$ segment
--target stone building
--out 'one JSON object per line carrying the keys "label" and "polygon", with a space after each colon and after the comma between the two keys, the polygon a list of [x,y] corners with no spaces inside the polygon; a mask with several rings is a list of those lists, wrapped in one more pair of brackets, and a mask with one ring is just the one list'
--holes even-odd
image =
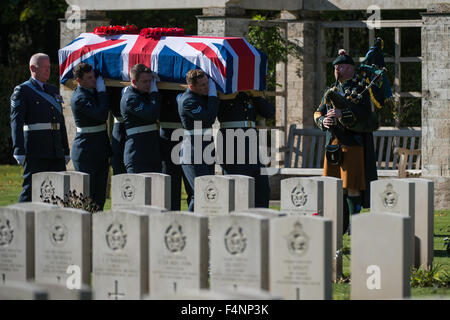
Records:
{"label": "stone building", "polygon": [[[376,9],[387,10],[419,10],[423,11],[421,20],[410,21],[404,20],[380,20],[381,27],[395,28],[396,47],[400,47],[400,37],[401,27],[421,27],[421,57],[402,58],[398,49],[393,60],[396,66],[396,79],[393,86],[396,97],[422,97],[422,177],[435,181],[435,208],[450,208],[450,38],[450,1],[428,0],[362,0],[358,1],[344,0],[214,0],[173,0],[169,1],[157,0],[66,0],[69,6],[65,19],[61,19],[60,46],[64,46],[82,32],[91,32],[95,26],[109,25],[105,11],[122,10],[181,9],[202,9],[202,15],[197,17],[198,23],[198,34],[208,36],[245,36],[252,21],[245,14],[245,10],[274,10],[282,12],[279,20],[265,22],[279,24],[284,31],[286,38],[297,43],[301,48],[301,59],[290,58],[287,64],[278,64],[277,69],[277,82],[283,84],[276,99],[276,125],[284,128],[286,133],[291,123],[304,127],[313,127],[312,112],[320,101],[320,97],[325,83],[324,75],[326,59],[323,55],[324,45],[324,33],[326,28],[339,27],[344,29],[344,48],[349,46],[348,29],[355,27],[367,28],[370,21],[323,22],[318,18],[321,11],[358,10],[363,11]],[[400,92],[400,62],[420,62],[422,67],[422,92]],[[68,129],[69,141],[73,141],[75,130],[71,109],[66,106],[64,110]],[[61,86],[65,102],[70,101],[71,90]],[[373,30],[369,29],[369,38],[373,38]],[[301,70],[301,78],[298,74],[297,70]]]}

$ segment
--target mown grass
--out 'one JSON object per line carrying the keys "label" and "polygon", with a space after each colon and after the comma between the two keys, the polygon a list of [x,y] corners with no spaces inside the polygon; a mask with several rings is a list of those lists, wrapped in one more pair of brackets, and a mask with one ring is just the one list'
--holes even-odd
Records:
{"label": "mown grass", "polygon": [[[445,250],[444,237],[450,237],[450,209],[448,210],[436,210],[434,217],[434,256],[433,265],[440,264],[442,267],[441,271],[445,271],[450,273],[450,257]],[[0,165],[0,206],[5,206],[17,202],[17,200],[22,188],[22,178],[23,168],[16,165]],[[450,299],[450,288],[424,287],[426,288],[411,288],[412,298],[424,299],[429,298],[436,298],[444,296]],[[345,300],[350,299],[350,283],[333,283],[333,298],[339,300]],[[343,254],[343,276],[347,278],[350,274],[350,266],[351,258],[350,254]],[[350,250],[351,236],[344,235],[343,242],[344,247]],[[183,187],[181,207],[183,211],[187,210],[186,195]],[[104,210],[110,210],[111,201],[108,197],[105,204]],[[279,210],[279,206],[271,206],[272,209]],[[363,214],[367,212],[367,210],[363,210]]]}

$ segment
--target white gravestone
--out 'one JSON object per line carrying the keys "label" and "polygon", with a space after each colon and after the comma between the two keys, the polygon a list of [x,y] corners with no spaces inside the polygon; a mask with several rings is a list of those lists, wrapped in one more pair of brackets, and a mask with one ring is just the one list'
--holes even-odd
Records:
{"label": "white gravestone", "polygon": [[136,211],[121,209],[111,211],[107,211],[95,214],[93,218],[93,275],[94,297],[98,300],[116,300],[123,299],[130,300],[141,299],[143,295],[148,294],[148,266],[149,240],[148,236],[149,220],[149,214]]}
{"label": "white gravestone", "polygon": [[112,176],[111,197],[111,208],[113,209],[138,205],[151,205],[151,177],[139,174],[121,174]]}
{"label": "white gravestone", "polygon": [[11,281],[25,282],[34,278],[34,212],[30,210],[6,207],[0,207],[0,286],[7,284]]}
{"label": "white gravestone", "polygon": [[[406,179],[384,179],[371,182],[371,195],[370,199],[371,205],[371,212],[375,213],[380,212],[389,212],[403,215],[411,218],[411,247],[415,249],[414,225],[415,227],[415,184],[412,180]],[[414,266],[415,259],[414,256],[414,249],[411,253],[411,266]]]}
{"label": "white gravestone", "polygon": [[432,265],[434,254],[433,240],[434,232],[434,182],[430,180],[417,178],[408,179],[415,183],[415,211],[414,218],[415,224],[414,228],[415,236],[415,265],[425,268]]}
{"label": "white gravestone", "polygon": [[64,285],[74,276],[79,278],[79,283],[90,286],[91,258],[91,213],[79,209],[65,208],[59,208],[50,210],[35,212],[35,281],[44,283]]}
{"label": "white gravestone", "polygon": [[225,176],[206,175],[206,176],[195,177],[195,185],[194,212],[205,214],[210,216],[221,215],[226,215],[235,209],[235,184],[234,180]]}
{"label": "white gravestone", "polygon": [[259,215],[247,214],[236,214],[238,215],[218,216],[210,217],[210,284],[212,290],[224,290],[239,291],[240,289],[249,288],[265,290],[269,290],[269,282],[268,269],[269,265],[268,246],[268,223],[269,219]]}
{"label": "white gravestone", "polygon": [[166,174],[158,173],[140,173],[143,175],[151,177],[151,205],[156,206],[170,210],[171,208],[171,176]]}
{"label": "white gravestone", "polygon": [[327,300],[332,299],[332,221],[321,217],[305,216],[288,216],[270,220],[269,224],[270,284],[270,290],[272,294],[281,296],[285,299],[296,300]]}
{"label": "white gravestone", "polygon": [[208,216],[195,213],[177,212],[168,212],[163,214],[157,214],[150,216],[149,228],[150,240],[150,295],[157,295],[163,292],[175,294],[183,290],[208,288],[208,268],[209,258],[208,235]]}
{"label": "white gravestone", "polygon": [[85,196],[91,196],[90,189],[90,175],[86,173],[75,171],[65,171],[64,173],[68,174],[70,177],[70,191],[75,191],[78,196],[81,194]]}
{"label": "white gravestone", "polygon": [[380,299],[402,299],[410,297],[410,282],[411,240],[411,221],[409,217],[393,213],[378,213],[374,214],[360,214],[353,217],[353,224],[351,242],[351,274],[352,278],[351,285],[351,299],[373,300]]}
{"label": "white gravestone", "polygon": [[235,211],[239,211],[244,210],[255,207],[255,180],[253,177],[242,175],[226,175],[226,177],[232,178],[235,182]]}
{"label": "white gravestone", "polygon": [[335,280],[342,276],[342,254],[341,250],[342,248],[343,226],[343,183],[341,179],[322,176],[314,178],[324,182],[324,206],[323,217],[332,220],[332,244],[333,276],[333,280]]}
{"label": "white gravestone", "polygon": [[70,176],[63,172],[40,172],[32,175],[32,202],[41,202],[50,201],[52,204],[52,198],[58,197],[63,200],[67,200],[68,195],[70,188]]}
{"label": "white gravestone", "polygon": [[323,201],[324,183],[320,180],[309,178],[299,178],[295,177],[281,180],[281,193],[280,210],[289,214],[312,215],[323,215]]}

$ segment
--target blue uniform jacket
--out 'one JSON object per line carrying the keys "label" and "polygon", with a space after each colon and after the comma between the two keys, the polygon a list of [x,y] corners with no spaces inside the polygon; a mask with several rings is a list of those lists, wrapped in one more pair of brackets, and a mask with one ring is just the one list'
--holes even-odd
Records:
{"label": "blue uniform jacket", "polygon": [[[11,97],[11,115],[10,113],[12,139],[14,151],[14,155],[24,155],[28,158],[38,158],[43,159],[64,158],[64,156],[69,155],[69,148],[64,117],[62,111],[62,102],[60,97],[58,88],[46,83],[46,93],[32,77],[31,79],[15,87],[14,91]],[[46,130],[24,131],[23,126],[38,123],[60,123],[60,130]],[[50,96],[52,103],[41,94]]]}
{"label": "blue uniform jacket", "polygon": [[[124,92],[121,99],[120,108],[124,123],[127,130],[132,128],[144,126],[152,124],[156,124],[160,114],[160,95],[158,92],[146,93],[141,93],[130,85]],[[124,158],[124,163],[137,163],[160,162],[159,131],[153,131],[128,135],[125,143]]]}
{"label": "blue uniform jacket", "polygon": [[[261,97],[252,97],[241,91],[236,98],[231,100],[221,100],[218,117],[219,122],[222,123],[234,121],[251,121],[256,122],[257,114],[265,118],[273,118],[275,115],[275,106],[265,99]],[[245,132],[250,130],[254,130],[257,137],[257,142],[255,146],[249,144],[250,140],[246,138],[245,151],[245,162],[249,163],[249,156],[252,152],[252,150],[256,150],[256,159],[258,159],[259,151],[259,137],[255,128],[241,128]],[[224,154],[222,158],[225,163],[226,159],[226,144],[227,146],[226,130],[235,130],[238,128],[220,129],[223,139],[223,150],[218,150]],[[237,144],[237,139],[234,140],[234,164],[237,164],[237,154],[239,151]]]}
{"label": "blue uniform jacket", "polygon": [[[71,106],[76,126],[80,128],[98,126],[107,123],[109,109],[107,93],[94,91],[94,94],[85,88],[78,86],[73,93],[71,100]],[[94,133],[81,133],[77,132],[73,144],[71,157],[73,161],[102,161],[111,156],[111,146],[107,130]]]}
{"label": "blue uniform jacket", "polygon": [[[202,96],[195,93],[188,89],[182,94],[178,95],[177,99],[178,105],[178,110],[184,130],[193,130],[194,128],[194,121],[201,121],[201,129],[207,129],[211,128],[216,119],[219,107],[219,99],[214,96]],[[188,139],[184,139],[182,149],[182,153],[183,163],[188,163],[189,160],[192,164],[194,160],[195,137],[188,142]],[[190,160],[186,158],[188,154],[184,150],[187,146],[191,146],[191,153]],[[202,141],[202,145],[201,150],[203,151],[212,141]],[[196,127],[195,129],[200,129],[200,127]]]}

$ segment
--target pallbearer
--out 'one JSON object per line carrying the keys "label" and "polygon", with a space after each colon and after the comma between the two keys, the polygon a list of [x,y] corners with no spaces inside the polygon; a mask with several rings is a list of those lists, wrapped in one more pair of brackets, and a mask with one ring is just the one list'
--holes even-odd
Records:
{"label": "pallbearer", "polygon": [[158,77],[153,74],[149,68],[142,64],[135,64],[130,71],[131,85],[124,90],[121,100],[120,108],[126,130],[127,137],[125,142],[124,159],[125,166],[128,173],[161,172],[161,162],[158,130],[157,123],[160,113],[160,97],[156,83]]}
{"label": "pallbearer", "polygon": [[110,98],[110,111],[113,117],[113,125],[111,141],[112,153],[111,165],[113,170],[113,175],[122,174],[127,172],[124,163],[124,151],[126,136],[125,125],[124,125],[122,116],[120,112],[120,102],[123,91],[127,88],[108,87],[107,91]]}
{"label": "pallbearer", "polygon": [[[264,166],[259,159],[259,149],[258,132],[255,127],[257,115],[267,118],[273,118],[275,114],[275,107],[261,96],[257,96],[250,93],[239,92],[235,99],[225,100],[221,100],[219,109],[218,118],[220,122],[220,134],[223,139],[222,148],[217,152],[222,152],[222,162],[221,167],[225,175],[230,174],[245,175],[250,176],[255,178],[255,207],[269,207],[270,189],[268,175],[261,175],[261,170]],[[233,152],[234,156],[228,154]]]}
{"label": "pallbearer", "polygon": [[180,210],[181,204],[181,182],[183,177],[187,184],[180,164],[175,163],[171,157],[172,151],[179,141],[172,141],[171,138],[174,131],[182,128],[181,120],[178,111],[178,107],[176,99],[177,95],[183,92],[178,91],[169,90],[160,90],[161,98],[160,129],[160,141],[162,164],[162,173],[167,174],[171,176],[171,210],[176,211]]}
{"label": "pallbearer", "polygon": [[73,72],[78,85],[73,94],[71,100],[71,106],[76,126],[77,133],[73,143],[72,152],[71,157],[76,170],[90,175],[90,187],[92,198],[102,211],[105,202],[106,196],[107,181],[109,168],[109,159],[111,155],[111,149],[106,122],[108,118],[109,107],[105,84],[101,76],[96,79],[92,66],[86,63],[82,62],[75,67]]}
{"label": "pallbearer", "polygon": [[214,146],[212,140],[212,126],[216,119],[219,105],[219,101],[215,84],[213,80],[208,78],[202,70],[196,69],[191,69],[186,76],[186,81],[189,87],[183,94],[177,97],[178,109],[185,133],[181,153],[181,161],[183,171],[188,181],[185,185],[186,191],[188,193],[189,211],[193,211],[194,207],[194,185],[195,177],[214,174]]}

